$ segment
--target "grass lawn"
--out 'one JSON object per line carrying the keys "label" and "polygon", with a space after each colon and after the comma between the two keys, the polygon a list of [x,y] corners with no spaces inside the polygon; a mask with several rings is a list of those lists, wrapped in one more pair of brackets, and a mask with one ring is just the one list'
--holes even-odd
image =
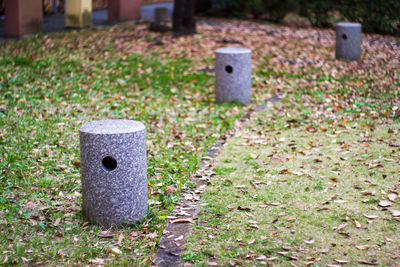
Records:
{"label": "grass lawn", "polygon": [[[282,104],[254,120],[231,146],[246,142],[241,139],[248,134],[266,136],[265,142],[276,146],[248,146],[239,157],[227,148],[232,162],[224,162],[224,153],[217,161],[218,175],[204,201],[219,186],[227,187],[226,193],[243,192],[250,210],[237,212],[241,216],[251,215],[261,230],[269,231],[269,219],[285,212],[276,226],[285,229],[261,241],[261,235],[247,248],[269,257],[283,244],[291,247],[290,254],[299,247],[318,249],[321,244],[316,232],[308,233],[303,231],[314,231],[319,217],[308,218],[300,209],[306,209],[326,219],[326,229],[333,233],[332,227],[347,224],[342,230],[350,235],[349,242],[363,231],[373,230],[375,235],[359,245],[377,246],[375,240],[387,242],[380,251],[373,250],[381,263],[395,261],[384,256],[387,248],[397,245],[396,230],[399,226],[387,211],[382,211],[378,203],[390,194],[398,193],[399,172],[395,166],[399,161],[398,147],[387,147],[398,144],[399,98],[399,48],[383,42],[372,42],[381,36],[364,36],[362,61],[349,63],[334,60],[334,31],[302,30],[237,21],[223,22],[218,20],[216,25],[200,24],[197,35],[175,39],[171,37],[148,32],[145,25],[129,25],[35,36],[1,45],[0,56],[0,212],[0,263],[7,265],[73,265],[92,264],[125,265],[150,265],[168,215],[184,189],[191,185],[187,180],[196,170],[205,150],[251,108],[232,104],[218,105],[214,103],[214,77],[201,69],[214,67],[214,50],[224,45],[224,39],[240,42],[253,51],[253,105],[261,103],[277,92],[285,92],[287,96]],[[85,221],[81,212],[78,129],[83,123],[100,119],[130,119],[142,121],[147,129],[148,171],[150,210],[144,222],[123,229],[106,231]],[[227,262],[226,257],[237,258],[240,253],[227,256],[197,251],[196,241],[204,238],[194,235],[185,258],[192,262]],[[293,241],[284,240],[289,217],[296,217],[291,223],[294,230],[303,220],[311,224],[291,237]],[[228,217],[229,207],[216,207],[222,215],[219,222]],[[375,191],[373,196],[360,196],[359,202],[352,202],[363,190]],[[362,207],[368,215],[377,214],[377,219],[362,218],[359,213]],[[232,223],[232,229],[239,228],[251,237],[255,232]],[[259,190],[258,199],[246,199],[252,189]],[[315,207],[328,200],[327,211],[319,211]],[[249,183],[250,179],[264,181],[257,189]],[[203,213],[206,217],[214,211],[210,204]],[[219,227],[220,233],[228,241],[223,223]],[[294,196],[306,196],[291,206]],[[361,224],[360,229],[354,229],[355,220]],[[396,199],[390,208],[399,209]],[[293,194],[308,188],[307,194]],[[264,193],[275,188],[276,195]],[[296,151],[288,143],[296,141]],[[342,188],[350,184],[349,194]],[[233,186],[243,184],[246,188],[238,189]],[[251,242],[244,235],[241,242]],[[367,163],[375,167],[366,171]],[[360,197],[370,198],[366,204]],[[328,242],[324,248],[333,250]],[[275,201],[279,206],[266,205]],[[302,243],[304,238],[314,243]],[[266,250],[261,253],[256,250],[262,247]],[[342,204],[334,200],[348,200]],[[267,206],[262,211],[258,204]],[[329,180],[332,175],[339,181]],[[363,189],[353,189],[356,184]],[[279,175],[286,168],[288,173]],[[318,157],[322,162],[313,162]]]}

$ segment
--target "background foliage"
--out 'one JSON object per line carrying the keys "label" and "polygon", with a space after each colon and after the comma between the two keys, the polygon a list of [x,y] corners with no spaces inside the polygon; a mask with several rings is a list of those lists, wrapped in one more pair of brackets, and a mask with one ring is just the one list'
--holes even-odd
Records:
{"label": "background foliage", "polygon": [[328,0],[250,0],[222,0],[218,1],[214,0],[198,0],[197,7],[198,12],[203,14],[215,16],[229,17],[262,19],[274,22],[280,22],[290,12],[294,12],[299,15],[308,19],[313,26],[322,27],[332,26],[335,21],[344,20],[358,22],[362,23],[363,32],[385,33],[388,34],[400,35],[400,2],[396,0],[379,0],[375,1],[361,0],[342,0],[338,1]]}

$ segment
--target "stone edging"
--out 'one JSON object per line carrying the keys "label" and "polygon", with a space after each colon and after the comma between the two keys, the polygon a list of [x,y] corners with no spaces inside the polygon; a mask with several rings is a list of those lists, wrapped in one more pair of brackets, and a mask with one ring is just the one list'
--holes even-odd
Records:
{"label": "stone edging", "polygon": [[256,106],[253,108],[244,116],[239,121],[239,125],[230,130],[208,150],[209,157],[205,157],[200,163],[200,168],[189,180],[196,185],[182,193],[180,200],[176,205],[171,216],[169,216],[169,220],[164,229],[163,234],[158,245],[159,249],[154,260],[154,264],[161,267],[170,266],[178,266],[182,265],[180,254],[185,250],[183,249],[186,239],[192,230],[194,223],[194,219],[197,217],[198,213],[199,200],[206,187],[209,183],[209,177],[214,176],[212,161],[215,157],[219,155],[227,139],[233,136],[236,132],[244,127],[251,117],[252,113],[257,113],[265,109],[269,104],[273,104],[280,101],[282,98],[276,95],[268,100],[266,104]]}

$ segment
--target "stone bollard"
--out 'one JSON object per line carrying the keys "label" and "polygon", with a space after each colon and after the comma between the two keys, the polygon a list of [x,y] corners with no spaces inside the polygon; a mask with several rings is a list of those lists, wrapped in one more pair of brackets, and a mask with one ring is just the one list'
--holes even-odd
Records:
{"label": "stone bollard", "polygon": [[336,23],[336,59],[353,60],[359,60],[361,53],[361,24],[357,23],[341,23]]}
{"label": "stone bollard", "polygon": [[80,142],[83,210],[84,217],[91,222],[96,223],[106,228],[115,227],[119,226],[124,222],[134,222],[143,219],[147,212],[148,197],[147,192],[146,134],[145,127],[141,122],[129,120],[105,120],[101,121],[96,121],[84,124],[80,130]]}
{"label": "stone bollard", "polygon": [[154,22],[158,24],[163,24],[167,19],[167,8],[163,7],[158,7],[154,9]]}
{"label": "stone bollard", "polygon": [[225,48],[220,48],[216,50],[216,102],[220,103],[232,101],[238,101],[243,104],[249,104],[251,100],[251,50],[244,48],[227,47]]}
{"label": "stone bollard", "polygon": [[66,27],[79,28],[87,27],[91,27],[92,25],[92,0],[69,0],[65,2],[65,23]]}

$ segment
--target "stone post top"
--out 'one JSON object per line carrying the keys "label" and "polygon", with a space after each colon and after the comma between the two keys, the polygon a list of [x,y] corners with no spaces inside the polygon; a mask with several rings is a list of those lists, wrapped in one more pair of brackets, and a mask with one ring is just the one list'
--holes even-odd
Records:
{"label": "stone post top", "polygon": [[340,23],[336,23],[336,27],[353,27],[357,28],[362,26],[361,25],[360,23],[352,22],[338,22]]}
{"label": "stone post top", "polygon": [[78,130],[82,133],[97,134],[119,134],[130,133],[145,130],[145,126],[142,122],[131,120],[101,120],[97,121],[94,121],[86,123]]}
{"label": "stone post top", "polygon": [[251,53],[251,50],[246,48],[236,47],[223,47],[225,48],[220,48],[216,50],[216,53],[227,54],[240,54]]}

